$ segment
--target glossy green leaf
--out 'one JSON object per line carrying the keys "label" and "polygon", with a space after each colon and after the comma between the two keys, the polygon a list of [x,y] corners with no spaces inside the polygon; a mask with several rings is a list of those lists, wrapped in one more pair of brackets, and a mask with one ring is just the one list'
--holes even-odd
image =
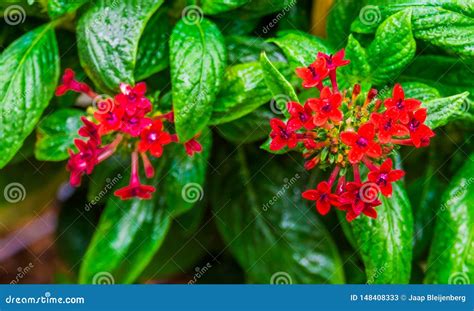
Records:
{"label": "glossy green leaf", "polygon": [[213,178],[212,206],[218,228],[227,246],[246,273],[250,282],[268,284],[280,281],[290,283],[342,283],[344,279],[341,260],[336,247],[329,233],[317,219],[313,208],[309,208],[302,199],[300,190],[303,186],[304,178],[303,173],[291,169],[291,160],[287,163],[279,163],[275,160],[269,160],[262,150],[249,159],[242,149],[238,149],[237,154],[224,154],[219,176]]}
{"label": "glossy green leaf", "polygon": [[73,12],[89,1],[85,0],[48,0],[47,3],[47,7],[49,16],[54,19],[59,17],[65,14]]}
{"label": "glossy green leaf", "polygon": [[407,0],[398,0],[394,1],[382,0],[372,0],[370,6],[363,8],[360,14],[361,18],[355,20],[351,27],[353,31],[364,33],[370,33],[374,31],[378,24],[393,14],[400,11],[408,8],[412,10],[412,18],[411,18],[413,33],[416,39],[422,40],[451,52],[466,56],[474,56],[474,26],[473,22],[474,10],[469,1],[446,0],[423,0],[419,1]]}
{"label": "glossy green leaf", "polygon": [[120,83],[134,84],[134,74],[139,40],[149,19],[160,6],[164,0],[126,0],[122,1],[104,0],[99,0],[94,2],[79,20],[77,27],[77,36],[78,48],[81,64],[89,76],[96,84],[105,89],[117,89]]}
{"label": "glossy green leaf", "polygon": [[[292,7],[298,3],[294,0],[252,0],[246,2],[246,4],[240,7],[236,10],[230,13],[239,13],[234,15],[239,16],[246,16],[251,18],[255,18],[279,12],[282,15],[284,11],[286,15]],[[271,28],[270,25],[267,27]],[[228,15],[232,17],[232,15]]]}
{"label": "glossy green leaf", "polygon": [[345,46],[348,38],[351,33],[350,29],[352,21],[358,17],[361,9],[365,4],[366,0],[353,1],[343,0],[334,1],[327,18],[326,31],[328,35],[328,39],[331,43],[337,50]]}
{"label": "glossy green leaf", "polygon": [[354,37],[350,34],[347,45],[345,49],[345,59],[350,60],[350,63],[340,69],[340,72],[347,87],[349,87],[356,83],[360,83],[367,80],[370,75],[370,69],[369,60],[366,51]]}
{"label": "glossy green leaf", "polygon": [[264,39],[258,37],[242,36],[228,36],[225,38],[228,52],[228,58],[229,64],[236,65],[234,64],[259,61],[261,52],[265,51],[268,57],[271,61],[280,62],[286,61],[284,56],[278,47],[265,41]]}
{"label": "glossy green leaf", "polygon": [[382,204],[376,208],[378,215],[377,219],[370,218],[363,215],[354,220],[351,224],[353,236],[358,251],[364,263],[368,282],[372,284],[405,284],[409,282],[413,249],[412,241],[413,231],[413,216],[409,200],[403,187],[399,183],[393,184],[393,193],[391,198],[381,198]]}
{"label": "glossy green leaf", "polygon": [[79,279],[80,284],[89,283],[131,283],[138,277],[149,262],[162,243],[170,225],[170,217],[163,207],[151,200],[134,199],[123,201],[113,195],[108,201],[80,268]]}
{"label": "glossy green leaf", "polygon": [[237,119],[253,111],[262,105],[270,101],[271,95],[264,81],[264,75],[260,63],[255,62],[240,64],[233,66],[227,68],[222,86],[214,104],[213,111],[210,123],[214,125],[229,122]]}
{"label": "glossy green leaf", "polygon": [[428,115],[426,120],[426,124],[433,129],[444,125],[454,120],[462,118],[464,111],[465,113],[466,106],[468,106],[468,91],[460,94],[444,98],[435,99],[428,101],[423,104],[424,107],[428,108]]}
{"label": "glossy green leaf", "polygon": [[217,133],[227,140],[236,144],[249,143],[262,140],[268,136],[271,130],[270,125],[270,119],[276,116],[265,108],[267,107],[261,107],[239,119],[231,122],[222,124],[216,127]]}
{"label": "glossy green leaf", "polygon": [[201,3],[202,12],[205,14],[214,15],[214,14],[218,14],[235,9],[249,2],[249,0],[202,0]]}
{"label": "glossy green leaf", "polygon": [[226,60],[226,55],[224,39],[217,26],[207,19],[203,19],[200,23],[188,24],[183,20],[175,26],[170,39],[170,57],[173,103],[176,130],[180,141],[186,141],[192,138],[208,125],[212,112],[212,107],[221,83]]}
{"label": "glossy green leaf", "polygon": [[43,120],[39,124],[37,128],[37,140],[35,146],[35,155],[38,160],[47,161],[61,161],[66,159],[69,157],[68,150],[69,149],[74,147],[74,139],[79,138],[78,130],[83,124],[80,117],[84,115],[83,111],[76,109],[60,109],[49,115]]}
{"label": "glossy green leaf", "polygon": [[435,233],[428,260],[425,283],[448,284],[472,284],[474,277],[474,211],[473,207],[474,197],[474,155],[466,158],[465,164],[453,179],[450,184],[443,197],[443,202],[437,215]]}
{"label": "glossy green leaf", "polygon": [[59,55],[53,25],[49,24],[35,29],[18,38],[0,56],[0,69],[1,73],[0,81],[0,168],[9,162],[22,145],[27,136],[31,133],[53,95],[59,76]]}
{"label": "glossy green leaf", "polygon": [[474,100],[474,76],[472,73],[474,70],[474,63],[472,63],[452,57],[437,55],[422,55],[416,57],[413,62],[403,73],[401,77],[402,78],[409,81],[419,81],[434,87],[439,90],[442,95],[446,96],[458,94],[467,91],[470,93],[470,98]]}
{"label": "glossy green leaf", "polygon": [[168,40],[170,33],[170,24],[165,10],[161,9],[153,15],[147,24],[140,39],[138,47],[136,59],[135,77],[138,82],[166,68],[169,64],[169,49]]}
{"label": "glossy green leaf", "polygon": [[261,55],[261,59],[260,62],[263,70],[264,78],[267,87],[272,94],[273,98],[271,104],[271,109],[277,112],[282,112],[285,116],[290,117],[286,106],[289,101],[300,102],[293,87],[280,72],[270,61],[266,55],[264,51]]}
{"label": "glossy green leaf", "polygon": [[281,31],[276,38],[269,39],[268,42],[273,42],[281,48],[291,64],[293,69],[297,67],[305,67],[312,63],[316,58],[318,52],[330,53],[329,49],[324,41],[307,33],[299,31]]}
{"label": "glossy green leaf", "polygon": [[[163,174],[162,185],[164,188],[164,194],[168,213],[174,217],[187,211],[193,207],[197,202],[202,200],[205,195],[203,188],[207,169],[209,155],[212,148],[212,132],[206,128],[202,132],[198,139],[203,149],[202,152],[195,154],[191,157],[186,154],[183,146],[177,144],[169,147],[167,160]],[[158,200],[162,200],[161,196]]]}
{"label": "glossy green leaf", "polygon": [[416,45],[411,29],[411,10],[406,10],[395,14],[386,19],[378,28],[376,32],[374,41],[369,46],[367,50],[367,55],[372,68],[371,77],[371,81],[377,85],[382,85],[398,78],[403,69],[409,64],[415,55]]}
{"label": "glossy green leaf", "polygon": [[426,84],[419,82],[405,82],[401,84],[405,94],[405,98],[414,98],[419,100],[423,102],[441,97],[441,96],[438,90]]}

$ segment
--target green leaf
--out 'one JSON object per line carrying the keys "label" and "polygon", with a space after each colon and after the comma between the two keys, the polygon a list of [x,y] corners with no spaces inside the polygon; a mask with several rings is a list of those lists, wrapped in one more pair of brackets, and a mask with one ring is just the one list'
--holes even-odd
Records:
{"label": "green leaf", "polygon": [[240,64],[228,67],[225,73],[223,84],[214,104],[210,125],[211,124],[215,125],[232,121],[241,117],[253,111],[262,105],[271,100],[271,95],[264,81],[264,75],[261,66],[258,62],[252,62],[250,63]]}
{"label": "green leaf", "polygon": [[251,62],[259,61],[261,51],[265,51],[271,61],[280,62],[285,62],[286,60],[284,56],[278,47],[265,41],[264,39],[258,37],[242,36],[237,36],[228,36],[225,38],[228,52],[228,60],[230,64],[234,64]]}
{"label": "green leaf", "polygon": [[414,98],[419,100],[423,102],[426,101],[435,99],[441,97],[441,96],[438,90],[426,84],[418,82],[403,82],[401,84],[403,88],[405,94],[405,98]]}
{"label": "green leaf", "polygon": [[38,137],[35,146],[35,155],[38,160],[45,161],[61,161],[66,159],[69,157],[68,150],[69,149],[74,147],[74,139],[79,138],[78,130],[83,125],[80,117],[84,115],[83,111],[76,109],[59,109],[40,122],[37,128],[37,135]]}
{"label": "green leaf", "polygon": [[[474,15],[474,11],[472,5],[467,1],[445,0],[424,0],[420,1],[406,0],[391,1],[383,0],[369,2],[373,5],[363,8],[360,14],[361,18],[355,20],[352,25],[351,29],[356,32],[363,33],[372,33],[380,22],[395,13],[408,8],[412,10],[412,17],[411,19],[414,37],[417,39],[427,42],[432,45],[440,47],[448,51],[469,57],[474,55],[474,25],[472,20]],[[362,19],[366,15],[366,20]]]}
{"label": "green leaf", "polygon": [[411,10],[405,10],[391,16],[382,23],[378,28],[376,32],[374,41],[369,46],[367,50],[367,55],[372,68],[371,81],[377,85],[382,85],[393,80],[397,79],[401,72],[410,62],[414,56],[416,48],[416,44],[411,31]]}
{"label": "green leaf", "polygon": [[[183,213],[191,209],[198,201],[202,200],[205,194],[203,190],[209,156],[212,146],[212,132],[205,128],[198,139],[203,148],[202,152],[195,154],[191,157],[186,154],[183,146],[176,144],[171,146],[167,153],[166,172],[162,182],[164,189],[164,199],[166,200],[167,210],[170,215],[174,217]],[[162,201],[161,195],[158,199]]]}
{"label": "green leaf", "polygon": [[360,8],[365,5],[365,0],[354,1],[340,0],[335,0],[329,12],[326,27],[326,31],[328,35],[328,39],[331,44],[337,49],[344,47],[349,36],[351,32],[350,28],[352,21],[359,16]]}
{"label": "green leaf", "polygon": [[443,203],[437,215],[435,233],[428,260],[425,283],[448,284],[472,284],[474,277],[474,209],[472,208],[474,200],[474,154],[466,159],[465,164],[453,179],[449,187],[444,194],[443,199]]}
{"label": "green leaf", "polygon": [[373,284],[405,284],[409,282],[413,249],[412,241],[413,231],[413,218],[410,203],[405,191],[399,183],[393,184],[393,194],[391,198],[381,197],[382,204],[376,208],[378,215],[377,219],[370,218],[363,215],[354,220],[351,224],[353,236],[357,248],[365,266],[368,283]]}
{"label": "green leaf", "polygon": [[426,120],[426,124],[433,129],[447,124],[448,123],[457,119],[461,119],[465,110],[468,105],[468,91],[460,94],[449,97],[444,98],[440,98],[428,101],[423,104],[424,107],[428,108],[428,115]]}
{"label": "green leaf", "polygon": [[156,204],[151,200],[134,199],[123,201],[113,195],[108,201],[80,268],[79,279],[80,284],[91,283],[96,284],[102,280],[118,283],[131,283],[140,275],[162,243],[170,225],[170,218],[162,205]]}
{"label": "green leaf", "polygon": [[226,54],[224,40],[222,35],[216,25],[204,18],[200,23],[192,24],[186,24],[184,20],[178,22],[172,33],[170,41],[170,56],[172,89],[176,131],[180,140],[185,141],[189,140],[207,126],[212,114],[212,107],[221,83],[225,65]]}
{"label": "green leaf", "polygon": [[27,33],[16,40],[0,55],[0,69],[1,73],[0,86],[0,168],[4,167],[21,147],[25,139],[32,131],[52,97],[59,77],[59,55],[53,25],[47,24]]}
{"label": "green leaf", "polygon": [[268,159],[263,152],[253,155],[251,163],[247,163],[246,154],[239,148],[237,155],[221,154],[224,160],[219,170],[221,174],[212,179],[215,183],[211,199],[217,226],[227,246],[246,273],[250,282],[259,283],[275,283],[280,278],[284,281],[295,283],[342,283],[344,279],[341,261],[336,247],[329,233],[318,220],[313,208],[307,207],[303,201],[300,190],[303,186],[304,178],[303,173],[292,170],[290,163],[279,163]]}
{"label": "green leaf", "polygon": [[202,0],[201,2],[201,6],[203,13],[211,15],[219,14],[225,12],[235,9],[249,2],[248,0]]}
{"label": "green leaf", "polygon": [[285,115],[285,116],[289,117],[289,114],[286,108],[286,104],[290,101],[299,102],[299,100],[293,87],[285,78],[280,72],[270,61],[266,55],[263,51],[261,55],[260,61],[263,71],[264,80],[268,88],[272,94],[273,99],[272,103],[276,106],[271,108],[278,112],[278,111],[282,111]]}
{"label": "green leaf", "polygon": [[345,49],[345,59],[349,59],[350,63],[340,69],[340,72],[347,87],[349,87],[356,83],[360,83],[367,80],[370,75],[370,67],[366,51],[354,37],[350,34],[347,45]]}
{"label": "green leaf", "polygon": [[166,68],[169,64],[169,48],[168,41],[170,30],[170,24],[165,10],[161,9],[155,13],[147,24],[140,39],[136,58],[135,77],[138,82]]}
{"label": "green leaf", "polygon": [[278,37],[267,40],[269,42],[273,42],[281,48],[288,59],[293,69],[297,67],[305,67],[315,61],[318,52],[330,53],[329,49],[324,41],[316,37],[301,31],[283,31],[278,33]]}
{"label": "green leaf", "polygon": [[122,1],[106,0],[98,0],[80,17],[77,28],[77,38],[78,48],[81,64],[92,80],[102,88],[112,90],[118,88],[120,83],[134,84],[134,75],[139,39],[149,19],[160,6],[164,0],[126,0]]}
{"label": "green leaf", "polygon": [[47,3],[47,8],[49,16],[54,19],[59,17],[65,14],[74,12],[75,11],[83,5],[87,3],[89,1],[85,0],[48,0]]}
{"label": "green leaf", "polygon": [[402,74],[402,78],[409,81],[414,81],[414,80],[425,83],[436,88],[444,96],[455,95],[467,91],[470,93],[470,98],[474,100],[474,76],[472,73],[474,70],[474,64],[462,60],[458,58],[436,55],[420,55],[415,58],[413,62]]}
{"label": "green leaf", "polygon": [[275,115],[263,107],[261,107],[241,118],[237,120],[217,126],[217,133],[227,140],[236,144],[250,143],[262,140],[268,136],[271,130],[270,125],[270,119],[274,117]]}
{"label": "green leaf", "polygon": [[297,4],[297,1],[293,0],[253,0],[251,1],[247,1],[246,4],[240,7],[236,10],[228,13],[235,13],[228,16],[232,17],[236,17],[245,16],[249,18],[255,18],[260,17],[274,13],[279,12],[283,15],[283,12],[287,13],[291,8]]}

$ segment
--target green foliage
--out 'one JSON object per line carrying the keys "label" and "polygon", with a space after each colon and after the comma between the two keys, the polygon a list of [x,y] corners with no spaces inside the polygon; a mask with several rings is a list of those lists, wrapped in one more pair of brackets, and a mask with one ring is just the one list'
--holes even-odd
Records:
{"label": "green foliage", "polygon": [[35,155],[38,160],[47,161],[61,161],[67,159],[69,155],[67,150],[74,147],[74,139],[80,138],[78,131],[83,124],[80,118],[84,114],[81,110],[73,109],[60,109],[48,116],[38,124],[37,131],[38,137],[35,146]]}
{"label": "green foliage", "polygon": [[53,25],[47,24],[23,35],[10,45],[0,56],[0,70],[2,74],[0,78],[0,130],[1,134],[0,145],[0,168],[4,167],[21,147],[23,142],[32,131],[52,97],[59,75],[59,55]]}
{"label": "green foliage", "polygon": [[171,76],[176,129],[179,139],[186,141],[193,137],[208,125],[212,112],[212,104],[215,100],[223,76],[226,59],[226,53],[224,39],[217,26],[208,20],[204,19],[200,23],[190,24],[183,19],[174,27],[170,40],[170,52]]}

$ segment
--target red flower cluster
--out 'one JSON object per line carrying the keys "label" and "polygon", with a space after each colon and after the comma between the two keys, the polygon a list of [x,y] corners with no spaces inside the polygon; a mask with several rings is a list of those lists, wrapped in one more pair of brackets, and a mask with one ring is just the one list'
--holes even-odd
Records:
{"label": "red flower cluster", "polygon": [[[314,190],[307,190],[302,194],[305,199],[316,201],[316,208],[321,215],[327,214],[332,206],[346,212],[346,219],[350,222],[362,213],[373,218],[377,217],[376,206],[380,205],[379,193],[389,198],[392,193],[392,183],[404,177],[404,171],[393,169],[393,164],[389,156],[396,145],[405,145],[419,147],[428,146],[434,132],[424,123],[427,115],[426,108],[421,108],[421,102],[415,99],[406,99],[402,88],[398,83],[394,87],[392,97],[382,101],[376,98],[377,90],[371,89],[366,96],[361,95],[361,87],[357,84],[353,86],[351,97],[346,96],[346,91],[340,92],[337,85],[336,72],[337,68],[348,64],[349,60],[344,60],[344,49],[333,55],[318,53],[315,61],[306,68],[296,68],[296,74],[303,79],[302,87],[307,88],[316,87],[319,91],[319,98],[309,98],[304,105],[291,101],[287,105],[289,119],[285,121],[275,118],[271,120],[270,150],[277,151],[286,148],[301,150],[306,160],[305,168],[309,170],[319,164],[324,169],[330,167],[334,168],[328,181],[320,182]],[[369,168],[368,180],[362,182],[359,171],[362,164]],[[350,169],[353,173],[353,181],[347,181],[346,176]],[[324,81],[329,76],[331,87],[325,86]]]}
{"label": "red flower cluster", "polygon": [[[69,151],[70,157],[66,167],[70,172],[70,185],[79,187],[83,175],[92,173],[95,166],[109,157],[120,147],[132,152],[131,161],[131,176],[129,185],[115,191],[115,195],[124,200],[136,197],[144,199],[150,199],[152,194],[155,190],[154,186],[141,184],[139,176],[139,154],[142,160],[146,177],[151,179],[154,175],[154,169],[147,154],[157,158],[161,157],[165,145],[178,141],[177,135],[169,133],[164,126],[164,122],[172,124],[174,120],[173,112],[152,115],[152,105],[149,99],[145,97],[146,89],[146,83],[138,83],[133,87],[126,84],[120,84],[121,93],[116,95],[112,98],[103,98],[96,93],[86,84],[76,80],[74,72],[67,68],[62,78],[62,84],[57,87],[55,95],[60,96],[69,91],[83,93],[91,98],[97,104],[92,108],[93,116],[80,118],[84,124],[77,133],[88,140],[76,139],[74,143],[78,152]],[[186,153],[190,156],[203,150],[196,137],[184,143]],[[111,142],[104,145],[103,141]]]}

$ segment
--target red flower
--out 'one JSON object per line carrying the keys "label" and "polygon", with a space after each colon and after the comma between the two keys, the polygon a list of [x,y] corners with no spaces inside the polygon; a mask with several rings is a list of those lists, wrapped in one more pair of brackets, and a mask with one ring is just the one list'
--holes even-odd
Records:
{"label": "red flower", "polygon": [[296,102],[288,102],[287,107],[288,111],[291,116],[288,122],[292,122],[294,127],[299,129],[303,127],[308,130],[314,129],[315,125],[313,121],[312,111],[310,107],[307,103],[303,106]]}
{"label": "red flower", "polygon": [[139,165],[138,160],[138,156],[137,152],[132,152],[132,168],[130,181],[129,185],[115,191],[114,194],[124,200],[136,197],[144,199],[151,199],[152,194],[155,190],[155,187],[148,185],[144,185],[140,183],[139,176],[138,167]]}
{"label": "red flower", "polygon": [[302,193],[303,198],[309,200],[316,201],[316,208],[321,215],[325,215],[329,212],[331,205],[335,206],[339,206],[338,196],[331,193],[331,188],[329,184],[325,181],[318,183],[316,190],[308,190]]}
{"label": "red flower", "polygon": [[113,108],[108,111],[95,111],[94,116],[100,123],[100,127],[99,131],[101,135],[120,129],[122,125],[122,118],[124,114],[124,111],[122,107],[114,105]]}
{"label": "red flower", "polygon": [[316,126],[321,126],[325,124],[329,120],[330,120],[337,124],[343,119],[343,115],[339,108],[342,102],[342,97],[340,93],[332,93],[328,87],[324,87],[321,92],[320,98],[310,99],[307,102],[310,107],[316,112],[313,121]]}
{"label": "red flower", "polygon": [[67,169],[71,172],[70,179],[70,184],[73,186],[79,186],[81,182],[82,175],[92,173],[95,166],[98,162],[99,151],[96,144],[90,140],[86,142],[77,138],[74,142],[78,149],[78,153],[73,153],[73,151],[69,150],[70,157],[67,164]]}
{"label": "red flower", "polygon": [[146,128],[141,132],[140,137],[140,141],[138,145],[139,152],[144,152],[149,150],[152,155],[157,158],[161,156],[163,152],[163,146],[170,143],[172,141],[169,133],[163,131],[163,125],[161,120],[155,120],[150,127]]}
{"label": "red flower", "polygon": [[190,139],[192,140],[187,141],[184,145],[186,153],[190,156],[192,156],[195,154],[193,153],[198,153],[202,151],[202,147],[198,141],[194,138]]}
{"label": "red flower", "polygon": [[144,112],[137,110],[135,114],[131,115],[124,113],[122,119],[121,130],[129,134],[134,137],[139,136],[144,129],[152,124],[153,120],[144,116]]}
{"label": "red flower", "polygon": [[348,157],[350,162],[354,164],[359,162],[365,154],[371,157],[380,157],[382,153],[382,149],[378,144],[374,142],[375,132],[374,125],[371,123],[366,123],[360,127],[357,133],[350,131],[342,132],[340,137],[343,143],[351,147]]}
{"label": "red flower", "polygon": [[87,137],[91,139],[91,141],[97,145],[101,145],[101,138],[99,134],[99,126],[96,124],[88,120],[86,117],[82,116],[81,119],[84,124],[84,126],[79,129],[78,134],[83,137]]}
{"label": "red flower", "polygon": [[339,200],[341,205],[339,209],[346,211],[346,218],[349,223],[362,213],[372,218],[377,218],[377,211],[373,208],[381,204],[377,197],[377,189],[366,182],[367,183],[362,184],[358,182],[350,182],[346,184],[344,193],[342,193]]}
{"label": "red flower", "polygon": [[417,148],[422,147],[429,145],[429,141],[431,137],[435,136],[434,132],[426,125],[424,123],[426,119],[427,115],[426,107],[418,110],[411,116],[409,121],[407,125],[410,135],[410,137],[413,143]]}
{"label": "red flower", "polygon": [[274,118],[270,120],[270,124],[272,129],[270,136],[272,140],[270,144],[270,150],[276,151],[288,146],[288,148],[292,148],[296,147],[297,143],[297,137],[295,131],[297,128],[291,123],[286,124],[278,118]]}
{"label": "red flower", "polygon": [[314,87],[322,83],[322,80],[327,77],[329,71],[326,65],[326,60],[323,58],[317,58],[314,62],[307,67],[296,68],[296,73],[299,77],[303,79],[302,87],[309,88]]}
{"label": "red flower", "polygon": [[337,69],[337,67],[341,67],[346,65],[350,63],[349,59],[348,61],[343,59],[345,55],[345,51],[346,50],[342,49],[341,50],[335,53],[334,55],[330,54],[330,55],[320,52],[318,52],[318,58],[324,58],[326,61],[327,68],[331,71]]}
{"label": "red flower", "polygon": [[421,102],[415,99],[405,99],[404,91],[399,83],[394,86],[392,98],[389,98],[384,101],[384,104],[387,109],[394,109],[397,113],[397,115],[400,121],[405,124],[409,122],[409,113],[414,111],[420,107]]}
{"label": "red flower", "polygon": [[138,110],[143,110],[143,115],[151,111],[151,103],[144,95],[146,92],[146,85],[144,82],[140,82],[133,87],[123,83],[119,85],[122,93],[115,96],[115,98],[119,104],[123,107],[126,113],[130,116],[135,115]]}
{"label": "red flower", "polygon": [[67,91],[71,90],[76,92],[80,92],[89,93],[90,89],[88,85],[84,83],[78,82],[75,78],[75,74],[73,70],[69,68],[67,68],[64,73],[63,77],[62,78],[62,84],[57,87],[55,93],[56,96],[60,96],[64,95]]}
{"label": "red flower", "polygon": [[392,187],[391,183],[397,181],[402,178],[406,173],[402,170],[393,170],[392,168],[393,164],[391,159],[389,158],[382,163],[380,167],[372,170],[368,173],[368,179],[379,186],[381,193],[385,196],[390,197],[392,193]]}
{"label": "red flower", "polygon": [[373,112],[371,115],[371,120],[374,124],[377,130],[377,132],[380,143],[385,144],[383,143],[388,143],[393,136],[403,136],[408,135],[408,129],[403,125],[398,123],[398,113],[393,109],[391,109],[382,114]]}

